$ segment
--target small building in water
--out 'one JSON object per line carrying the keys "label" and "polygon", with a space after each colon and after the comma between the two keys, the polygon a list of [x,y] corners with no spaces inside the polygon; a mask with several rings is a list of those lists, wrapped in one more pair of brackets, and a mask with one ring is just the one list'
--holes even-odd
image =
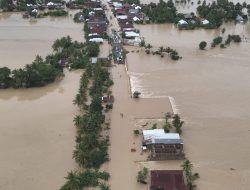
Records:
{"label": "small building in water", "polygon": [[181,170],[152,170],[150,174],[151,181],[150,186],[150,190],[187,190],[189,189],[185,182],[183,175],[183,171]]}
{"label": "small building in water", "polygon": [[183,142],[180,137],[178,133],[165,133],[163,129],[153,129],[149,130],[143,130],[143,147],[144,151],[146,149],[150,151],[149,160],[180,160],[185,159],[185,155],[183,149]]}

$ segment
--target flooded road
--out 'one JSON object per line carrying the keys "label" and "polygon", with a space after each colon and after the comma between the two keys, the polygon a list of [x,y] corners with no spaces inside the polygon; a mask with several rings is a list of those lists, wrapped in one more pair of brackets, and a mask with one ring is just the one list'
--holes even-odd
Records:
{"label": "flooded road", "polygon": [[[64,184],[67,172],[76,168],[75,162],[72,158],[72,153],[74,146],[75,129],[73,123],[73,119],[78,110],[72,103],[79,86],[79,81],[82,71],[72,72],[65,71],[65,78],[46,87],[14,90],[15,89],[0,90],[0,118],[1,122],[0,131],[0,190],[34,189],[38,190],[49,189],[57,190]],[[20,13],[0,13],[0,67],[7,66],[13,69],[22,67],[26,64],[30,64],[33,60],[36,54],[44,56],[52,51],[51,46],[54,40],[63,36],[70,35],[74,40],[83,41],[82,24],[74,24],[71,17],[55,19],[51,18],[40,19],[33,21],[23,19]]]}

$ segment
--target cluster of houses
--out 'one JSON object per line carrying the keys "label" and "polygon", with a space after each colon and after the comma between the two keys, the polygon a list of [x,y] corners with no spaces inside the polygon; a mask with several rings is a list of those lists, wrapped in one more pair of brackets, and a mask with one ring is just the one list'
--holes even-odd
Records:
{"label": "cluster of houses", "polygon": [[210,21],[206,19],[199,20],[195,15],[191,14],[184,14],[184,18],[180,19],[177,24],[178,28],[181,29],[193,29],[198,26],[205,27],[205,28],[210,26]]}
{"label": "cluster of houses", "polygon": [[[212,28],[214,27],[213,23],[206,19],[201,19],[197,18],[194,14],[184,14],[183,18],[178,21],[177,25],[179,29],[194,29],[195,27]],[[248,17],[248,13],[246,8],[244,8],[243,10],[242,8],[242,13],[241,15],[237,15],[235,19],[236,22],[242,22],[247,21]]]}
{"label": "cluster of houses", "polygon": [[65,5],[63,3],[59,3],[49,2],[46,4],[26,4],[27,10],[30,11],[32,12],[30,13],[37,13],[39,9],[40,10],[44,10],[46,9],[53,10],[61,10],[65,9]]}
{"label": "cluster of houses", "polygon": [[84,14],[79,15],[78,21],[86,21],[86,25],[88,29],[88,35],[87,39],[92,42],[101,43],[103,43],[104,39],[103,38],[105,37],[107,33],[107,29],[109,22],[106,17],[105,10],[105,6],[102,5],[100,1],[94,1],[92,0],[84,2],[84,8],[89,11],[87,16],[82,15]]}
{"label": "cluster of houses", "polygon": [[139,22],[143,21],[145,17],[143,13],[141,11],[141,7],[135,4],[124,3],[120,1],[112,0],[108,2],[118,22],[120,29],[122,33],[123,43],[129,45],[139,45],[141,42],[141,38],[138,30],[134,28],[133,23]]}

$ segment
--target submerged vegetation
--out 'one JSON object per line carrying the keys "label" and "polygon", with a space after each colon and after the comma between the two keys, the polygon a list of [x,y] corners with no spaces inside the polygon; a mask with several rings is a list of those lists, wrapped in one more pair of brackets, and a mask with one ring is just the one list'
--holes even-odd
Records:
{"label": "submerged vegetation", "polygon": [[[101,98],[104,93],[107,93],[107,89],[113,84],[112,80],[110,79],[110,75],[107,69],[100,66],[100,64],[91,65],[89,64],[86,69],[85,73],[81,76],[79,90],[74,101],[73,102],[80,108],[81,112],[79,115],[75,116],[74,121],[75,127],[77,128],[76,143],[75,149],[73,153],[73,157],[80,168],[88,169],[97,171],[103,163],[109,160],[108,152],[109,140],[109,136],[101,136],[101,132],[104,128],[105,116],[103,113],[103,108]],[[102,183],[98,182],[98,179],[109,180],[109,174],[105,172],[90,172],[87,176],[85,172],[78,175],[79,181],[83,181],[85,183],[80,183],[80,189],[88,186],[94,187],[98,186],[102,189],[109,189],[109,187],[106,183]],[[70,178],[66,183],[60,190],[64,190],[64,187],[68,184],[74,183],[75,179]],[[91,103],[87,105],[87,96],[88,92],[91,99]],[[88,91],[89,84],[91,80],[93,82]],[[85,182],[86,178],[91,181]]]}
{"label": "submerged vegetation", "polygon": [[59,189],[62,190],[80,190],[84,188],[85,187],[98,187],[96,186],[102,187],[103,185],[107,186],[103,181],[107,181],[110,177],[110,175],[106,172],[102,172],[94,171],[86,170],[88,171],[80,172],[74,172],[72,171],[68,173],[67,177],[64,178],[67,180],[65,184]]}
{"label": "submerged vegetation", "polygon": [[149,173],[148,168],[144,167],[143,169],[138,172],[137,177],[137,182],[144,184],[147,184],[147,180],[148,176]]}
{"label": "submerged vegetation", "polygon": [[197,11],[200,17],[208,19],[213,25],[215,27],[219,27],[223,22],[224,21],[235,21],[238,15],[242,17],[244,18],[242,19],[246,19],[247,15],[242,11],[243,8],[247,8],[250,9],[250,5],[248,5],[245,3],[242,4],[238,3],[234,4],[234,3],[227,0],[221,0],[213,1],[210,5],[210,3],[207,4],[205,0],[201,3],[203,4],[197,7]]}
{"label": "submerged vegetation", "polygon": [[[105,116],[102,111],[103,110],[101,98],[103,93],[107,93],[107,89],[113,84],[112,80],[110,78],[110,74],[106,68],[102,68],[100,64],[95,65],[88,65],[86,72],[82,76],[80,81],[80,85],[79,92],[76,96],[74,102],[85,114],[78,115],[74,118],[74,122],[77,129],[76,143],[77,143],[76,147],[73,154],[73,157],[80,166],[86,168],[99,168],[101,164],[109,160],[107,151],[109,145],[109,141],[108,137],[98,138],[102,130],[102,126],[105,120]],[[89,105],[86,104],[87,98],[87,93],[88,91],[92,101]],[[94,83],[92,85],[87,92],[88,84],[91,79]]]}
{"label": "submerged vegetation", "polygon": [[169,47],[164,48],[163,46],[159,47],[158,50],[154,51],[152,51],[150,50],[154,47],[150,44],[147,44],[147,46],[145,40],[142,40],[140,44],[140,47],[144,47],[146,55],[147,54],[153,53],[151,54],[155,55],[159,55],[163,58],[166,53],[172,60],[178,60],[182,58],[176,50]]}
{"label": "submerged vegetation", "polygon": [[189,190],[194,190],[198,189],[195,187],[197,187],[194,183],[198,178],[199,180],[199,174],[197,173],[193,173],[193,167],[192,163],[188,160],[185,160],[182,165],[182,166],[184,173],[184,174],[186,178],[187,183]]}
{"label": "submerged vegetation", "polygon": [[199,47],[202,51],[203,50],[206,48],[207,44],[207,42],[205,41],[201,41],[199,45]]}
{"label": "submerged vegetation", "polygon": [[68,15],[68,11],[62,10],[57,10],[53,11],[50,11],[42,13],[39,14],[38,17],[49,16],[59,17],[60,16],[67,16]]}
{"label": "submerged vegetation", "polygon": [[220,44],[221,49],[222,48],[226,48],[226,44],[228,47],[231,43],[232,42],[236,43],[240,43],[242,40],[240,36],[238,35],[230,35],[230,33],[227,37],[227,38],[224,42],[225,43],[222,43],[223,41],[223,37],[219,36],[213,39],[213,42],[211,43],[211,47],[215,47]]}
{"label": "submerged vegetation", "polygon": [[181,134],[182,132],[182,126],[183,128],[184,120],[183,122],[178,114],[175,114],[173,118],[172,124],[174,128],[175,128],[177,133]]}
{"label": "submerged vegetation", "polygon": [[147,5],[143,5],[142,8],[142,12],[146,14],[149,18],[150,21],[154,23],[174,23],[176,20],[176,15],[177,11],[175,6],[172,0],[169,0],[166,2],[162,0],[160,0],[159,3],[151,3]]}
{"label": "submerged vegetation", "polygon": [[161,0],[157,3],[151,3],[143,5],[141,11],[145,14],[147,19],[138,23],[173,23],[177,24],[178,28],[181,29],[191,30],[192,29],[199,28],[212,29],[217,28],[222,25],[223,22],[232,21],[242,22],[247,20],[250,13],[250,5],[245,2],[241,4],[242,3],[234,3],[227,0],[218,0],[211,3],[204,0],[202,1],[198,0],[198,6],[196,10],[197,17],[193,11],[188,14],[178,13],[175,4],[179,4],[176,2],[187,2],[185,1],[175,1],[175,3],[171,0],[165,1]]}
{"label": "submerged vegetation", "polygon": [[35,87],[44,86],[47,84],[54,82],[58,77],[63,76],[63,71],[60,65],[54,63],[53,60],[49,60],[49,59],[44,60],[39,56],[38,55],[31,65],[26,65],[25,68],[21,69],[15,69],[11,71],[9,68],[5,67],[0,68],[0,88],[7,88],[11,87],[16,88],[24,88]]}
{"label": "submerged vegetation", "polygon": [[[68,175],[66,183],[62,186],[60,190],[77,189],[81,189],[85,187],[98,187],[103,190],[109,190],[109,185],[105,183],[110,177],[108,173],[98,171],[101,165],[109,160],[108,150],[109,142],[109,136],[105,135],[106,136],[101,135],[103,130],[108,129],[108,123],[105,122],[105,114],[101,99],[104,94],[110,94],[109,88],[114,84],[110,77],[110,74],[107,68],[103,67],[101,63],[91,64],[88,57],[98,56],[99,52],[99,45],[95,43],[78,44],[75,41],[74,45],[67,40],[63,41],[58,40],[54,43],[53,48],[61,52],[61,46],[65,46],[68,47],[68,51],[64,51],[67,56],[69,52],[74,58],[78,56],[83,59],[70,65],[73,68],[85,68],[84,74],[80,77],[80,86],[73,103],[79,107],[80,113],[74,117],[74,124],[77,130],[77,134],[75,140],[76,144],[75,149],[73,152],[73,157],[80,168],[80,171],[88,169],[84,172],[72,172]],[[70,52],[72,45],[78,47],[79,51],[73,55]],[[84,58],[80,56],[86,56]],[[110,109],[106,109],[107,112]]]}

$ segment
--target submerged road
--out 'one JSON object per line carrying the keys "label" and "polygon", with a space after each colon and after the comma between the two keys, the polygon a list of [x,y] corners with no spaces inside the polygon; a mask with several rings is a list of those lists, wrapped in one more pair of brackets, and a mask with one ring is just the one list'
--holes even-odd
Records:
{"label": "submerged road", "polygon": [[107,7],[106,12],[106,16],[109,21],[110,25],[108,32],[111,38],[111,43],[113,51],[113,53],[114,63],[119,64],[124,64],[125,62],[125,55],[123,47],[122,39],[118,32],[120,29],[120,25],[119,27],[118,21],[114,16],[109,5],[106,1],[103,1],[103,4]]}
{"label": "submerged road", "polygon": [[122,43],[122,40],[120,36],[117,31],[112,31],[112,36],[111,34],[112,40],[113,51],[114,57],[114,62],[118,64],[124,64],[125,62],[125,56]]}

